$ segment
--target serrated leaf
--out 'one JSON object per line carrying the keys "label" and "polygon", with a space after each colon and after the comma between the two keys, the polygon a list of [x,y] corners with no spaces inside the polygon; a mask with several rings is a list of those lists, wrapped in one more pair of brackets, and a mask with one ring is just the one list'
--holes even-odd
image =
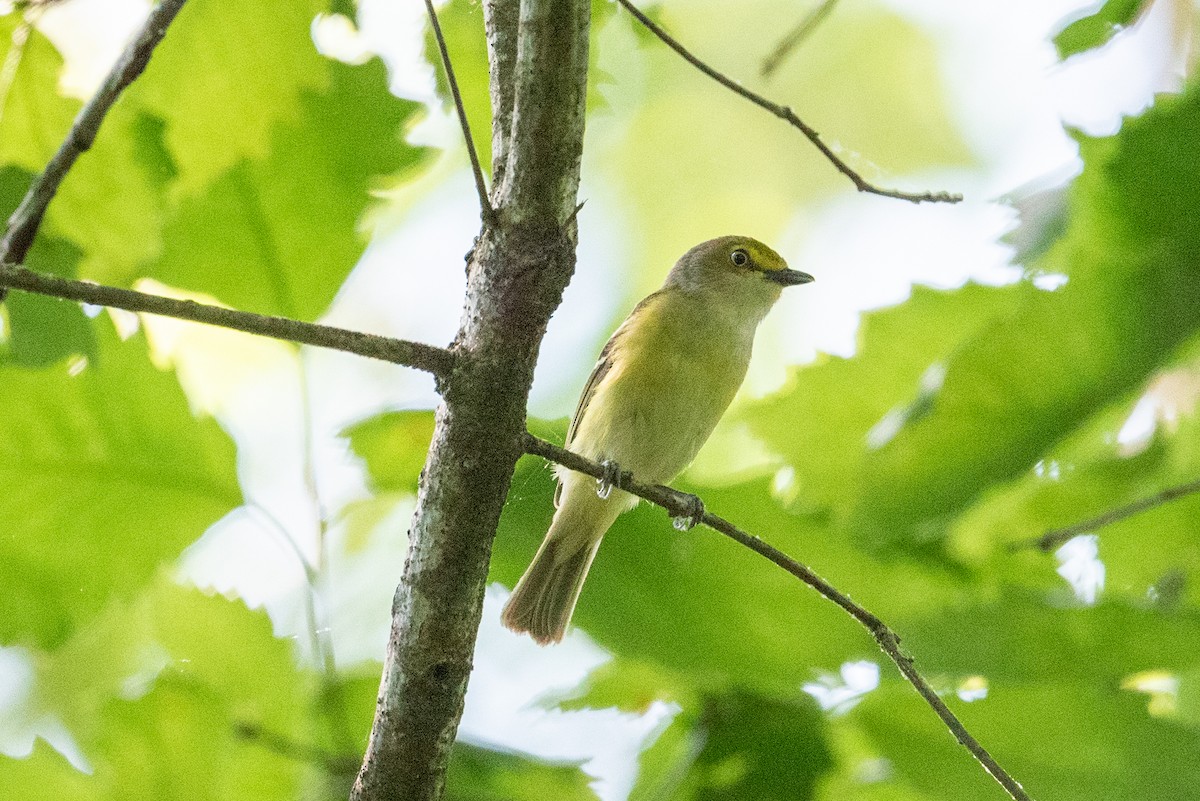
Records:
{"label": "serrated leaf", "polygon": [[165,223],[163,256],[143,272],[175,286],[207,292],[238,308],[308,320],[322,314],[366,246],[356,227],[379,177],[415,163],[422,152],[400,142],[396,131],[416,106],[387,94],[385,69],[378,59],[357,68],[328,61],[329,87],[321,94],[306,92],[301,97],[298,118],[274,130],[269,154],[261,160],[243,160],[224,172],[200,194],[185,198]]}
{"label": "serrated leaf", "polygon": [[0,586],[0,641],[54,646],[101,610],[113,597],[132,598],[164,562],[172,561],[212,523],[241,502],[232,443],[214,421],[195,419],[174,376],[151,366],[141,336],[120,343],[107,319],[97,322],[97,357],[76,375],[64,362],[38,371],[17,367],[0,367],[0,403],[6,410],[0,442],[0,471],[8,488],[0,502]]}
{"label": "serrated leaf", "polygon": [[[231,6],[214,0],[190,0],[176,18],[145,73],[130,90],[130,102],[165,121],[165,144],[179,168],[178,193],[194,195],[242,162],[266,159],[278,146],[280,133],[304,121],[304,99],[327,94],[336,80],[328,68],[332,64],[317,53],[310,34],[313,17],[328,10],[328,4],[314,0],[295,2],[268,0]],[[401,149],[392,137],[385,137],[385,143]]]}
{"label": "serrated leaf", "polygon": [[898,306],[868,313],[863,321],[858,352],[852,359],[830,357],[792,372],[788,386],[777,394],[749,405],[743,413],[752,430],[796,472],[792,492],[801,508],[835,507],[844,513],[856,495],[862,469],[874,439],[885,437],[888,429],[902,425],[906,409],[920,397],[922,376],[937,374],[958,349],[987,326],[1012,315],[1039,293],[1032,286],[1021,284],[1001,288],[970,285],[949,292],[915,286],[909,300]]}
{"label": "serrated leaf", "polygon": [[1046,270],[1070,276],[1069,284],[1054,292],[1035,295],[1018,313],[986,329],[960,348],[949,363],[929,414],[905,426],[864,462],[862,497],[855,514],[858,530],[879,541],[939,536],[946,517],[957,513],[991,483],[1007,480],[1033,466],[1040,456],[1095,414],[1146,381],[1200,328],[1200,233],[1188,222],[1200,199],[1200,145],[1190,133],[1200,122],[1199,84],[1178,97],[1163,96],[1144,117],[1128,121],[1118,136],[1081,142],[1086,168],[1071,190],[1071,227],[1041,261]]}
{"label": "serrated leaf", "polygon": [[[305,707],[312,681],[297,670],[292,643],[275,638],[270,620],[263,612],[248,610],[243,603],[178,585],[162,574],[135,601],[115,603],[56,652],[38,655],[35,693],[28,714],[34,718],[51,714],[61,719],[89,765],[91,775],[72,779],[86,798],[273,799],[294,799],[307,766],[273,745],[278,742],[311,742]],[[43,780],[68,781],[75,769],[44,758],[37,769]],[[0,776],[18,769],[19,763],[0,758]]]}

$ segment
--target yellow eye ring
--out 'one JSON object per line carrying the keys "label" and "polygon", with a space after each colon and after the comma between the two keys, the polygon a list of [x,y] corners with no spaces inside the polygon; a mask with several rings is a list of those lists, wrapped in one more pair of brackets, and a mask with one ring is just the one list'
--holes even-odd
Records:
{"label": "yellow eye ring", "polygon": [[745,267],[749,262],[749,254],[743,249],[740,248],[733,251],[730,255],[731,262],[738,267]]}

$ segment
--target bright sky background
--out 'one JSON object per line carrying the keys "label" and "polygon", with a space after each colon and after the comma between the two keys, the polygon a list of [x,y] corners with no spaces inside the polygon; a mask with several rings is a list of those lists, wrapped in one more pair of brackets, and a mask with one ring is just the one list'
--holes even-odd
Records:
{"label": "bright sky background", "polygon": [[[903,177],[906,185],[962,187],[968,199],[958,207],[917,206],[848,192],[806,208],[776,244],[794,266],[817,274],[820,293],[788,295],[763,328],[747,391],[766,392],[782,380],[785,366],[808,361],[818,352],[850,355],[861,311],[902,301],[914,282],[952,288],[969,279],[990,283],[1010,282],[1019,274],[997,238],[1015,224],[1011,209],[995,201],[1026,186],[1060,182],[1078,170],[1075,147],[1062,123],[1095,135],[1116,131],[1122,117],[1145,108],[1154,92],[1178,88],[1180,81],[1172,19],[1190,9],[1190,0],[1159,0],[1139,25],[1099,52],[1058,65],[1048,38],[1066,19],[1100,4],[1076,0],[882,0],[935,39],[961,134],[980,157],[977,169]],[[161,356],[175,361],[196,404],[217,414],[238,440],[240,473],[247,493],[298,536],[300,548],[315,560],[315,511],[296,465],[303,458],[302,380],[308,388],[319,491],[326,509],[368,495],[361,468],[333,435],[346,424],[386,408],[428,408],[436,401],[431,381],[423,375],[334,353],[311,351],[300,361],[273,343],[161,321],[150,326]],[[388,219],[397,221],[374,241],[324,322],[444,344],[457,328],[463,285],[462,258],[478,228],[478,212],[457,127],[434,100],[432,74],[422,55],[423,4],[415,0],[362,0],[362,40],[347,43],[334,26],[322,29],[328,48],[369,47],[389,59],[396,93],[433,104],[432,114],[411,136],[448,149],[426,176],[407,190]],[[490,590],[461,736],[559,758],[586,759],[605,801],[624,798],[634,778],[635,756],[643,740],[671,714],[662,706],[639,718],[607,712],[547,713],[532,702],[548,691],[569,689],[606,656],[578,631],[560,647],[543,649],[499,629],[502,589]],[[569,415],[598,343],[625,301],[611,281],[626,249],[621,237],[620,200],[607,187],[584,184],[578,271],[548,334],[537,371],[531,412],[544,418]],[[186,573],[201,584],[238,589],[250,604],[267,604],[281,634],[308,648],[300,597],[303,577],[293,557],[260,516],[242,510],[219,522],[188,555]],[[332,630],[340,663],[382,657],[391,595],[403,561],[403,541],[390,543],[392,559],[346,559],[329,566],[333,581],[321,613]],[[83,96],[98,82],[147,7],[138,0],[72,0],[45,13],[41,26],[69,57],[63,88]],[[0,651],[0,714],[24,691],[28,665],[18,648]],[[861,692],[870,669],[848,666],[841,679],[825,678],[823,686]],[[0,749],[27,752],[31,732],[5,732],[0,724]],[[407,503],[391,512],[392,528],[403,533],[412,509]],[[67,747],[48,721],[38,732]],[[240,360],[231,366],[226,348],[235,341]],[[701,457],[696,470],[716,469]],[[347,534],[335,525],[331,540]]]}

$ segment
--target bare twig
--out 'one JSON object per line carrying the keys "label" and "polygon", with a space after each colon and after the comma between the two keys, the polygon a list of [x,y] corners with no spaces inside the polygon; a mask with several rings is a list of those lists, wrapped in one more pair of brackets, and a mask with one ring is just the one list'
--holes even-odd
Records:
{"label": "bare twig", "polygon": [[834,167],[851,181],[859,191],[915,203],[928,202],[956,203],[962,200],[961,194],[944,192],[932,192],[912,193],[878,187],[864,178],[833,152],[830,146],[825,143],[816,130],[804,122],[788,107],[779,105],[748,89],[715,69],[694,55],[642,12],[628,0],[616,0],[644,26],[679,55],[703,73],[736,94],[785,121],[799,130],[825,157]]}
{"label": "bare twig", "polygon": [[252,313],[80,281],[69,280],[32,271],[19,266],[0,264],[0,286],[96,305],[192,321],[282,340],[343,351],[427,371],[439,377],[448,375],[453,366],[454,358],[451,352],[431,345],[358,332],[335,327]]}
{"label": "bare twig", "polygon": [[445,41],[432,0],[425,0],[427,12],[437,43],[448,84],[452,94],[472,168],[481,208],[481,215],[486,227],[495,227],[495,211],[491,203],[458,85]]}
{"label": "bare twig", "polygon": [[283,735],[265,728],[258,724],[246,721],[237,721],[233,727],[235,736],[257,744],[276,754],[295,761],[316,766],[331,774],[341,776],[352,775],[358,766],[359,758],[357,754],[351,753],[340,754],[331,752],[318,746],[296,742]]}
{"label": "bare twig", "polygon": [[782,38],[776,46],[764,60],[760,70],[761,77],[769,77],[789,54],[803,42],[831,13],[839,0],[824,0],[821,4],[804,16],[798,24]]}
{"label": "bare twig", "polygon": [[[65,177],[79,156],[92,146],[103,119],[122,93],[144,70],[155,48],[165,35],[167,29],[186,0],[163,0],[150,13],[143,27],[121,56],[98,91],[79,113],[67,136],[43,172],[33,183],[19,206],[10,218],[6,232],[0,243],[0,263],[22,263],[31,247],[47,208]],[[0,289],[0,301],[4,293]]]}
{"label": "bare twig", "polygon": [[1200,479],[1165,489],[1152,495],[1111,510],[1090,519],[1065,527],[1048,531],[1041,536],[1012,543],[1009,547],[1010,552],[1036,547],[1048,553],[1074,537],[1092,532],[1098,529],[1185,496],[1200,492]]}
{"label": "bare twig", "polygon": [[[810,586],[828,600],[839,606],[868,630],[879,646],[896,665],[902,674],[932,708],[959,742],[966,747],[988,773],[1004,788],[1015,801],[1029,801],[1029,797],[1018,782],[1010,776],[968,731],[914,667],[912,658],[901,650],[899,636],[875,615],[856,603],[807,567],[755,536],[743,531],[721,517],[705,512],[697,521],[751,549]],[[662,507],[672,516],[690,516],[694,508],[693,497],[666,486],[643,484],[627,473],[623,473],[619,483],[620,488]],[[605,479],[605,467],[527,433],[523,442],[525,451],[599,479]]]}

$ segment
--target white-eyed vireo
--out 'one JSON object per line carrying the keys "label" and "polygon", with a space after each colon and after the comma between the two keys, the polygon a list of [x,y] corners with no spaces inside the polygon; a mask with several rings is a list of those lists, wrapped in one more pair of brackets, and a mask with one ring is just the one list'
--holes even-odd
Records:
{"label": "white-eyed vireo", "polygon": [[[690,463],[713,430],[745,377],[757,326],[779,298],[784,287],[812,282],[810,274],[789,269],[781,256],[762,243],[749,237],[727,236],[702,243],[688,251],[670,271],[662,288],[642,300],[607,342],[581,396],[567,436],[565,447],[593,460],[612,463],[644,483],[667,483]],[[559,467],[555,516],[546,537],[503,609],[502,623],[516,632],[527,632],[540,644],[562,639],[590,566],[603,537],[618,515],[636,505],[637,497],[623,491],[599,492],[594,478]]]}

